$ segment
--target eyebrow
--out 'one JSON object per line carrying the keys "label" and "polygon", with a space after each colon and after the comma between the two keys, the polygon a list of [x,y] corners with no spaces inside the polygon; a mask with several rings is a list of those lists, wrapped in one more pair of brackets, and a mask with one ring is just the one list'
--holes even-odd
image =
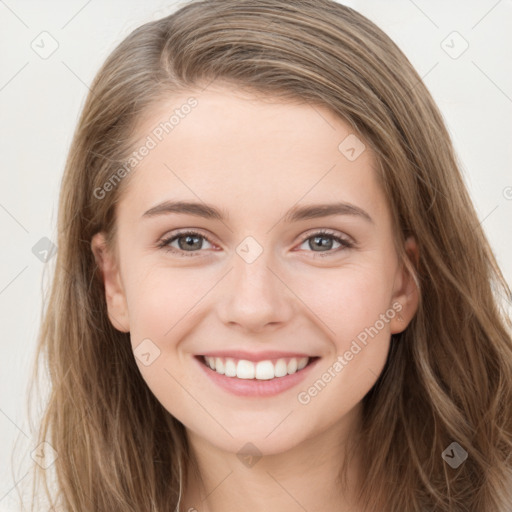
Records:
{"label": "eyebrow", "polygon": [[[363,209],[355,205],[348,203],[338,202],[340,203],[322,204],[315,204],[291,208],[286,214],[283,219],[283,223],[291,223],[297,221],[324,217],[334,215],[347,215],[359,217],[373,224],[374,222],[370,215]],[[213,206],[205,203],[201,203],[184,201],[165,201],[147,210],[142,216],[142,218],[149,218],[161,215],[174,213],[181,214],[187,214],[214,220],[222,221],[230,217],[224,210],[220,210]]]}

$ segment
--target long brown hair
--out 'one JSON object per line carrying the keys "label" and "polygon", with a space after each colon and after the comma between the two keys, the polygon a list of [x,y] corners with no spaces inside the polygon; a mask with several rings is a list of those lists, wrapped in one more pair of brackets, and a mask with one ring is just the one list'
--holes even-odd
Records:
{"label": "long brown hair", "polygon": [[[133,356],[128,334],[117,331],[108,320],[103,283],[90,248],[92,235],[102,230],[115,237],[115,208],[129,179],[125,179],[106,194],[94,193],[117,173],[133,150],[135,127],[149,107],[168,95],[219,80],[277,98],[297,99],[326,107],[342,118],[375,153],[381,183],[393,215],[398,255],[414,274],[420,289],[419,310],[405,331],[394,335],[385,369],[364,400],[363,426],[357,448],[368,465],[360,490],[361,504],[369,511],[475,511],[496,512],[512,509],[512,326],[501,301],[511,296],[468,196],[443,118],[422,81],[400,49],[372,22],[348,7],[329,0],[206,0],[190,2],[168,17],[138,27],[112,52],[92,83],[70,150],[61,187],[58,223],[58,250],[52,284],[42,324],[36,360],[43,362],[52,386],[36,438],[49,443],[58,457],[47,470],[34,463],[34,490],[44,480],[46,494],[57,511],[170,511],[177,507],[190,460],[184,427],[163,408],[143,381]],[[455,470],[441,456],[454,441],[468,453],[467,459]],[[409,261],[402,244],[412,234],[419,245],[419,262]],[[54,472],[56,492],[46,485]],[[35,365],[34,382],[40,376]]]}

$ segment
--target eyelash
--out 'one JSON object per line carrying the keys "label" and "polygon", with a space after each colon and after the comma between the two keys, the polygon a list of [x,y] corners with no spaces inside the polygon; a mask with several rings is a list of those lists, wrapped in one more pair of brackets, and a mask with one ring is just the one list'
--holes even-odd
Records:
{"label": "eyelash", "polygon": [[[197,256],[197,253],[203,251],[185,251],[171,247],[169,244],[175,240],[187,235],[192,235],[204,239],[214,246],[213,242],[203,234],[193,230],[186,230],[188,231],[179,232],[163,239],[158,243],[157,248],[185,257],[193,257]],[[335,250],[322,251],[318,252],[312,251],[315,256],[323,257],[332,255],[343,249],[353,248],[355,244],[346,239],[342,238],[327,230],[319,230],[319,231],[309,235],[302,239],[299,245],[312,238],[320,236],[331,239],[343,246]]]}

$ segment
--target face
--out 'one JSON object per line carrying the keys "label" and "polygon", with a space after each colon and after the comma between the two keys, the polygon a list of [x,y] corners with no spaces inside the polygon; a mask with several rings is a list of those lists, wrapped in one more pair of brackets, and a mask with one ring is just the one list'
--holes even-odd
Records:
{"label": "face", "polygon": [[[110,320],[118,330],[129,332],[135,359],[145,382],[166,410],[182,422],[190,435],[209,446],[236,453],[250,441],[263,455],[283,452],[329,432],[339,436],[353,425],[360,413],[361,401],[380,375],[387,357],[391,334],[404,330],[416,310],[417,298],[414,284],[396,256],[390,210],[376,179],[374,155],[343,121],[323,107],[259,99],[231,88],[212,85],[205,90],[176,96],[155,108],[138,128],[141,141],[157,141],[129,177],[117,208],[117,256],[105,247],[102,232],[95,236],[91,246],[103,273]],[[170,112],[185,105],[191,96],[198,101],[193,108],[184,108],[171,132],[155,136]],[[410,253],[417,251],[411,239],[405,249]]]}

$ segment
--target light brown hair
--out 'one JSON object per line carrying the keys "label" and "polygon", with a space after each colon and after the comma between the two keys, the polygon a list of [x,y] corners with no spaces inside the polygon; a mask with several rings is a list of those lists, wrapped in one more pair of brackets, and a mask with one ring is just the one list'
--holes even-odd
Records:
{"label": "light brown hair", "polygon": [[[398,254],[414,274],[420,289],[420,305],[407,330],[394,336],[385,369],[364,400],[363,426],[357,448],[368,463],[359,496],[366,510],[378,512],[461,511],[502,512],[512,504],[512,355],[511,324],[500,301],[511,294],[484,234],[465,187],[447,130],[431,95],[401,50],[373,23],[350,8],[328,0],[207,0],[191,2],[168,17],[140,26],[118,45],[99,71],[91,87],[69,153],[60,194],[56,267],[42,325],[36,359],[44,362],[52,385],[38,433],[38,442],[48,441],[59,455],[52,466],[58,491],[54,506],[61,511],[168,512],[177,506],[190,459],[184,427],[165,410],[145,384],[134,360],[128,334],[117,331],[108,320],[103,283],[90,248],[91,237],[100,230],[109,233],[109,244],[115,240],[115,209],[129,178],[100,199],[93,193],[113,176],[133,149],[135,127],[149,107],[169,95],[220,80],[273,98],[296,99],[327,107],[349,125],[376,155],[381,183],[393,216]],[[468,452],[468,459],[456,470],[448,466],[440,454],[455,440]],[[418,241],[420,261],[409,261],[402,245],[409,234]],[[36,481],[43,480],[48,494],[49,471],[34,465]]]}

